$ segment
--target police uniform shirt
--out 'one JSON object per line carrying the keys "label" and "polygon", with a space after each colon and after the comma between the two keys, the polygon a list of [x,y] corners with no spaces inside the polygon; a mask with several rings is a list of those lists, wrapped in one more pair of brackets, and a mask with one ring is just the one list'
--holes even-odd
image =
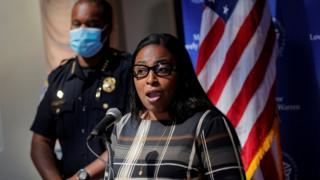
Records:
{"label": "police uniform shirt", "polygon": [[[62,159],[59,165],[59,169],[65,177],[69,177],[97,158],[89,151],[86,145],[86,138],[95,126],[105,115],[108,108],[113,107],[119,108],[124,114],[127,107],[128,89],[129,58],[128,54],[118,52],[112,49],[108,57],[99,64],[96,69],[84,69],[80,67],[77,58],[70,59],[68,62],[54,70],[48,77],[49,86],[38,108],[36,116],[31,128],[33,132],[54,140],[58,138],[61,145],[62,155]],[[105,151],[104,140],[95,139],[89,142],[91,148],[98,154],[100,154]]]}

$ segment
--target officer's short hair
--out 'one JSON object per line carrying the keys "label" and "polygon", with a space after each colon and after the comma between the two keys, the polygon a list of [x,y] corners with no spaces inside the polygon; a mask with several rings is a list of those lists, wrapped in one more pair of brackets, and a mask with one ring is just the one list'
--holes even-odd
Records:
{"label": "officer's short hair", "polygon": [[101,18],[106,22],[104,23],[108,24],[110,29],[112,29],[113,23],[112,17],[113,11],[111,5],[106,1],[108,0],[78,0],[75,5],[82,3],[91,3],[96,4],[100,9],[101,7]]}

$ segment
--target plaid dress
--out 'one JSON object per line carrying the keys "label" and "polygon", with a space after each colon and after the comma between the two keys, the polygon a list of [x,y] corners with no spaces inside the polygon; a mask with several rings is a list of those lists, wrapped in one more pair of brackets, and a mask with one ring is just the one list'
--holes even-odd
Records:
{"label": "plaid dress", "polygon": [[239,153],[239,144],[231,125],[223,116],[211,110],[204,112],[200,112],[195,114],[183,122],[179,123],[174,121],[166,120],[159,121],[155,120],[136,120],[132,119],[130,114],[125,115],[115,127],[111,137],[113,150],[112,155],[113,159],[112,176],[116,179],[245,179],[245,176]]}

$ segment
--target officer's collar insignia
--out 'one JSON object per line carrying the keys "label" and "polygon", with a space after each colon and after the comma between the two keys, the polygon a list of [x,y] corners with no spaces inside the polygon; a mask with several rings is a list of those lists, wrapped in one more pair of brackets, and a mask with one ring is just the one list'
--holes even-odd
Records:
{"label": "officer's collar insignia", "polygon": [[106,59],[103,65],[102,64],[101,72],[104,72],[108,66],[109,62],[108,58],[107,61]]}
{"label": "officer's collar insignia", "polygon": [[75,61],[72,63],[71,74],[74,74],[75,73],[76,63]]}
{"label": "officer's collar insignia", "polygon": [[113,77],[106,77],[103,81],[102,88],[105,92],[110,93],[114,91],[116,86],[116,79]]}

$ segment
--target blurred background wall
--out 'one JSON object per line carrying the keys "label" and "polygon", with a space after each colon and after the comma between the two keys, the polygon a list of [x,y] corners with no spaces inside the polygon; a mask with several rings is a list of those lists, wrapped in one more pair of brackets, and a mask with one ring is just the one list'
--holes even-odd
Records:
{"label": "blurred background wall", "polygon": [[[51,69],[51,65],[47,62],[48,56],[45,52],[45,45],[43,29],[41,4],[66,0],[33,0],[29,1],[21,0],[0,1],[0,38],[1,42],[0,47],[0,151],[0,179],[41,179],[34,167],[30,158],[30,144],[32,132],[28,131],[33,120],[47,74]],[[154,32],[164,32],[176,34],[176,29],[173,0],[110,0],[114,7],[117,24],[114,35],[119,38],[112,43],[120,49],[132,52],[139,40],[140,40],[148,34]],[[65,17],[68,21],[71,17]],[[64,16],[68,16],[67,12]],[[68,0],[72,2],[75,0]]]}
{"label": "blurred background wall", "polygon": [[0,134],[2,140],[0,146],[0,179],[40,179],[34,169],[31,161],[29,157],[31,135],[29,128],[33,118],[39,98],[42,83],[44,82],[46,74],[45,71],[44,51],[39,8],[39,2],[34,0],[30,1],[18,0],[13,0],[9,1],[0,1],[0,22],[1,26],[0,31],[0,107],[0,121],[1,125]]}

